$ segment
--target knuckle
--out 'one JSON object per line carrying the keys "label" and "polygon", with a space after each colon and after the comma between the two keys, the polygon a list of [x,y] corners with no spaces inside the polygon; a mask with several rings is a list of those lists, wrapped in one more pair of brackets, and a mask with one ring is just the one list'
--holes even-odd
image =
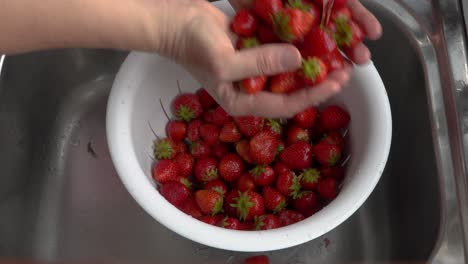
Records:
{"label": "knuckle", "polygon": [[263,53],[257,58],[256,63],[257,64],[256,66],[258,70],[260,75],[264,75],[270,72],[271,72],[272,67],[271,58],[273,56],[269,56],[269,54],[265,53]]}

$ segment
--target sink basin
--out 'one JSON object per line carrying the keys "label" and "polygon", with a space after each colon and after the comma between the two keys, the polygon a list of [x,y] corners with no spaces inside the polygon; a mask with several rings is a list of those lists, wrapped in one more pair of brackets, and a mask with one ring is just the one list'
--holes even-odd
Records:
{"label": "sink basin", "polygon": [[[113,79],[126,54],[125,52],[77,49],[49,51],[6,57],[0,77],[0,147],[0,262],[3,257],[64,262],[175,263],[238,263],[243,257],[251,255],[208,248],[181,237],[163,227],[141,209],[125,190],[112,165],[105,139],[105,116],[106,102]],[[369,44],[376,65],[386,86],[392,108],[393,124],[393,141],[388,163],[378,186],[362,208],[343,224],[321,237],[303,245],[283,250],[267,253],[277,263],[366,263],[408,261],[442,263],[464,263],[464,250],[461,214],[463,206],[454,186],[457,176],[451,161],[453,153],[448,137],[451,128],[449,112],[445,112],[444,95],[441,84],[445,75],[440,68],[444,54],[440,53],[432,37],[431,28],[424,24],[424,17],[439,14],[425,13],[431,10],[428,1],[394,1],[376,0],[366,2],[382,22],[385,33],[381,40]]]}

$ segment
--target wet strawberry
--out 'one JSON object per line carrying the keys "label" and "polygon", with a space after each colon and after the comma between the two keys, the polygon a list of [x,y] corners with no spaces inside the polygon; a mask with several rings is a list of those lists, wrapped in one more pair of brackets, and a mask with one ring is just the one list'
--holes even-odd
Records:
{"label": "wet strawberry", "polygon": [[275,136],[268,132],[262,131],[257,134],[250,139],[250,154],[255,164],[269,164],[274,160],[278,143],[278,139]]}
{"label": "wet strawberry", "polygon": [[153,153],[155,158],[159,160],[166,159],[173,159],[177,153],[177,150],[175,144],[172,140],[165,138],[163,139],[158,139],[154,141],[153,146]]}
{"label": "wet strawberry", "polygon": [[291,170],[285,165],[281,162],[276,162],[273,166],[274,171],[276,175],[278,175],[286,172],[290,172]]}
{"label": "wet strawberry", "polygon": [[292,125],[290,127],[289,125],[287,132],[287,136],[286,141],[287,145],[291,145],[297,142],[302,141],[309,142],[310,140],[309,130],[296,126]]}
{"label": "wet strawberry", "polygon": [[330,167],[335,165],[340,160],[342,152],[342,149],[338,146],[333,144],[329,144],[325,142],[321,142],[313,146],[313,154],[316,160],[323,166],[325,166]]}
{"label": "wet strawberry", "polygon": [[294,72],[290,72],[280,73],[276,75],[273,76],[270,81],[270,91],[273,93],[291,93],[301,88],[302,87],[302,83],[299,77],[296,73],[295,70]]}
{"label": "wet strawberry", "polygon": [[304,40],[299,49],[304,59],[305,58],[319,57],[324,54],[328,54],[337,50],[337,46],[332,36],[325,30],[318,26],[312,28],[307,34],[304,38]]}
{"label": "wet strawberry", "polygon": [[280,42],[279,38],[276,35],[271,27],[271,26],[268,25],[264,23],[260,23],[259,27],[258,28],[258,41],[263,44],[271,43]]}
{"label": "wet strawberry", "polygon": [[234,218],[231,217],[227,217],[223,219],[220,224],[221,226],[227,229],[237,230],[241,230],[241,226],[242,228],[240,221]]}
{"label": "wet strawberry", "polygon": [[187,131],[187,125],[185,122],[178,120],[172,120],[167,123],[166,128],[166,133],[168,137],[169,138],[174,141],[181,141],[185,139]]}
{"label": "wet strawberry", "polygon": [[204,142],[205,142],[210,146],[212,146],[218,143],[219,141],[219,137],[220,131],[219,127],[213,124],[202,124],[199,129],[201,138],[202,138]]}
{"label": "wet strawberry", "polygon": [[224,124],[222,128],[219,136],[219,140],[223,142],[233,143],[238,142],[241,138],[242,136],[240,132],[234,122],[231,122]]}
{"label": "wet strawberry", "polygon": [[250,190],[255,191],[256,187],[255,181],[251,174],[247,172],[246,171],[237,181],[237,189],[241,191],[242,192],[248,191]]}
{"label": "wet strawberry", "polygon": [[294,116],[293,121],[295,125],[305,129],[311,129],[317,121],[319,112],[317,108],[315,107],[310,107],[301,112],[298,113]]}
{"label": "wet strawberry", "polygon": [[189,215],[197,219],[200,219],[203,215],[198,206],[194,198],[193,197],[189,197],[188,199],[184,201],[180,207],[178,207],[180,210]]}
{"label": "wet strawberry", "polygon": [[310,191],[306,191],[301,193],[301,195],[297,198],[293,200],[292,204],[294,208],[295,209],[300,213],[306,217],[308,217],[312,215],[317,212],[320,208],[320,203],[317,197],[314,192]]}
{"label": "wet strawberry", "polygon": [[267,131],[276,136],[279,138],[282,136],[282,127],[281,123],[277,120],[273,119],[269,118],[271,119],[265,119],[265,122],[263,130],[266,131]]}
{"label": "wet strawberry", "polygon": [[204,189],[209,190],[213,190],[218,192],[224,196],[227,192],[227,188],[223,181],[216,179],[218,180],[213,180],[208,182],[204,185]]}
{"label": "wet strawberry", "polygon": [[321,177],[320,173],[317,169],[311,168],[305,170],[300,174],[301,180],[301,185],[303,189],[308,190],[313,190],[315,189],[318,182]]}
{"label": "wet strawberry", "polygon": [[199,181],[204,182],[208,182],[213,180],[218,179],[219,175],[217,166],[218,164],[216,160],[210,157],[205,157],[207,158],[202,158],[197,160],[195,164],[194,171],[195,176]]}
{"label": "wet strawberry", "polygon": [[343,179],[345,175],[345,171],[343,167],[339,166],[335,166],[333,167],[325,167],[320,170],[320,173],[322,177],[328,178],[332,178],[338,181],[344,180]]}
{"label": "wet strawberry", "polygon": [[162,184],[159,190],[162,196],[168,201],[172,204],[177,207],[181,206],[188,198],[190,195],[190,190],[183,184],[179,182],[175,181],[173,181]]}
{"label": "wet strawberry", "polygon": [[236,151],[243,159],[245,161],[252,164],[254,162],[250,151],[250,144],[249,140],[244,139],[236,143],[235,148],[236,146]]}
{"label": "wet strawberry", "polygon": [[204,111],[202,116],[204,121],[206,122],[204,123],[212,124],[214,119],[214,109],[210,109],[206,111]]}
{"label": "wet strawberry", "polygon": [[335,50],[331,52],[326,54],[323,54],[319,57],[324,64],[326,65],[328,72],[332,72],[336,70],[342,69],[345,65],[344,60],[342,56],[338,50]]}
{"label": "wet strawberry", "polygon": [[266,230],[278,228],[280,227],[280,223],[278,218],[275,216],[270,214],[266,214],[255,218],[254,222],[256,227],[256,230]]}
{"label": "wet strawberry", "polygon": [[328,69],[324,62],[318,57],[310,57],[304,60],[303,60],[301,69],[300,69],[298,74],[302,79],[302,83],[309,86],[313,86],[318,84],[322,82],[326,77],[328,73]]}
{"label": "wet strawberry", "polygon": [[254,168],[250,170],[250,173],[253,177],[257,185],[262,186],[272,185],[274,183],[275,179],[275,175],[274,171],[270,166],[264,165],[258,165],[254,167]]}
{"label": "wet strawberry", "polygon": [[303,38],[311,28],[314,23],[314,18],[308,9],[307,5],[300,0],[289,1],[294,4],[298,3],[298,6],[294,6],[288,5],[288,7],[282,9],[277,12],[273,14],[274,30],[277,36],[282,40],[288,42],[294,42]]}
{"label": "wet strawberry", "polygon": [[244,37],[249,37],[254,35],[256,31],[258,26],[258,22],[256,17],[255,16],[251,11],[247,10],[243,9],[245,10],[238,10],[231,23],[231,30],[239,36]]}
{"label": "wet strawberry", "polygon": [[155,163],[153,167],[152,174],[153,179],[162,184],[172,181],[179,181],[181,177],[180,174],[179,169],[177,165],[174,161],[170,160],[161,160],[156,163]]}
{"label": "wet strawberry", "polygon": [[180,153],[175,156],[174,160],[178,167],[179,173],[181,177],[188,177],[192,175],[194,163],[194,159],[193,158],[190,154],[186,153]]}
{"label": "wet strawberry", "polygon": [[288,167],[294,170],[302,170],[310,167],[312,163],[312,146],[307,142],[303,141],[299,141],[287,147],[281,152],[279,156],[282,163],[284,163]]}
{"label": "wet strawberry", "polygon": [[323,127],[326,131],[333,131],[348,127],[351,118],[348,112],[339,106],[335,105],[330,105],[323,110],[320,115],[320,122]]}
{"label": "wet strawberry", "polygon": [[264,202],[266,208],[274,213],[277,213],[285,209],[286,205],[287,205],[286,198],[286,197],[277,190],[274,188],[269,186],[265,186],[263,189],[262,194]]}
{"label": "wet strawberry", "polygon": [[223,196],[219,193],[215,191],[211,190],[200,190],[195,193],[195,199],[199,208],[204,214],[215,215],[221,211],[223,207]]}
{"label": "wet strawberry", "polygon": [[278,218],[282,227],[285,226],[287,226],[296,223],[305,219],[305,218],[301,213],[291,210],[283,210],[278,214]]}
{"label": "wet strawberry", "polygon": [[232,117],[220,106],[219,106],[215,108],[213,112],[213,123],[219,126],[221,126],[227,123],[232,121]]}
{"label": "wet strawberry", "polygon": [[216,106],[217,104],[216,102],[208,92],[203,88],[201,88],[197,90],[196,94],[198,97],[201,105],[204,110],[207,110],[211,108]]}
{"label": "wet strawberry", "polygon": [[255,216],[261,216],[264,212],[264,205],[262,196],[257,193],[253,191],[249,191],[243,192],[238,191],[237,196],[233,198],[234,203],[228,204],[233,208],[234,208],[236,212],[236,216],[242,221],[246,221],[253,220]]}
{"label": "wet strawberry", "polygon": [[225,181],[230,182],[236,181],[242,174],[244,169],[244,165],[242,160],[238,155],[234,154],[230,153],[232,154],[228,154],[221,159],[218,166],[220,175]]}
{"label": "wet strawberry", "polygon": [[316,188],[319,195],[321,197],[326,200],[330,201],[337,197],[338,191],[338,185],[337,181],[332,178],[324,178],[318,182],[317,187],[318,188]]}
{"label": "wet strawberry", "polygon": [[173,101],[171,107],[172,113],[177,117],[187,122],[191,120],[195,119],[200,116],[203,110],[197,95],[193,94],[185,93],[177,96]]}
{"label": "wet strawberry", "polygon": [[218,143],[212,147],[210,152],[213,157],[220,159],[229,153],[229,149],[227,145],[223,143]]}
{"label": "wet strawberry", "polygon": [[277,12],[283,8],[283,5],[281,0],[254,0],[253,3],[253,8],[256,15],[260,17],[263,21],[270,25],[272,24],[272,16]]}
{"label": "wet strawberry", "polygon": [[363,41],[364,34],[361,28],[352,20],[345,17],[337,17],[334,21],[329,27],[333,35],[335,41],[340,48],[345,49],[351,49],[355,47],[355,46]]}
{"label": "wet strawberry", "polygon": [[217,215],[213,215],[215,216],[209,215],[205,216],[200,219],[202,221],[208,224],[215,226],[219,226],[220,224],[223,220],[224,216],[219,214]]}
{"label": "wet strawberry", "polygon": [[174,144],[174,150],[176,151],[176,155],[182,153],[187,153],[188,151],[187,144],[186,146],[185,142],[181,141],[180,142],[176,142],[172,143]]}
{"label": "wet strawberry", "polygon": [[241,117],[235,117],[234,120],[237,126],[242,134],[248,137],[252,137],[263,129],[263,118],[259,117],[249,116],[243,116]]}
{"label": "wet strawberry", "polygon": [[198,119],[194,120],[193,120],[188,124],[187,133],[187,138],[192,142],[198,141],[200,137],[199,128],[202,124],[202,121]]}
{"label": "wet strawberry", "polygon": [[257,93],[261,91],[265,88],[267,80],[267,76],[254,76],[256,77],[251,77],[244,79],[240,82],[240,86],[242,90],[249,94],[253,94]]}
{"label": "wet strawberry", "polygon": [[343,136],[338,132],[336,131],[331,131],[333,132],[329,132],[321,141],[326,143],[336,145],[342,149],[344,148],[344,144],[345,144]]}
{"label": "wet strawberry", "polygon": [[202,141],[195,141],[197,142],[193,142],[190,146],[190,152],[192,156],[196,159],[199,159],[207,157],[210,155],[210,148],[207,143],[206,143]]}
{"label": "wet strawberry", "polygon": [[299,196],[301,191],[300,176],[298,176],[291,172],[288,172],[278,175],[276,182],[276,189],[282,194],[288,197],[290,196],[291,197],[295,198]]}

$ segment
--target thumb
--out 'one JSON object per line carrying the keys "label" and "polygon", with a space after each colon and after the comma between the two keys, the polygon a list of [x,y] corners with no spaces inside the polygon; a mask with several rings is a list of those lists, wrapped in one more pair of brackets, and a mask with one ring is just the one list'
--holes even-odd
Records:
{"label": "thumb", "polygon": [[301,55],[297,48],[289,44],[267,44],[259,47],[238,51],[227,61],[226,65],[228,72],[228,78],[231,80],[238,80],[250,77],[265,75],[272,75],[283,72],[287,72],[295,70],[299,68],[301,64]]}

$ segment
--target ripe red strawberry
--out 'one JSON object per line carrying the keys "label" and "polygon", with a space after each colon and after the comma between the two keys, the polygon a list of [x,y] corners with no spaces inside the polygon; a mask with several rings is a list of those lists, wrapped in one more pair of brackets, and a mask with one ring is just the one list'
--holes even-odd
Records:
{"label": "ripe red strawberry", "polygon": [[348,126],[350,121],[350,116],[347,111],[346,111],[342,108],[336,105],[333,105],[326,107],[321,113],[320,117],[320,121],[322,125],[325,130],[330,131],[338,130],[344,128]]}
{"label": "ripe red strawberry", "polygon": [[204,214],[215,215],[221,211],[223,207],[223,196],[219,193],[213,190],[200,190],[195,193],[195,199],[199,208]]}
{"label": "ripe red strawberry", "polygon": [[352,20],[345,17],[338,17],[328,26],[333,34],[334,39],[338,46],[343,49],[349,49],[354,47],[363,41],[364,34],[360,27]]}
{"label": "ripe red strawberry", "polygon": [[206,121],[204,122],[209,124],[213,123],[214,117],[214,109],[209,109],[204,112],[203,113],[203,120]]}
{"label": "ripe red strawberry", "polygon": [[243,9],[245,10],[238,10],[231,23],[231,30],[239,36],[244,37],[250,37],[254,35],[257,29],[258,25],[258,23],[257,19],[251,11],[247,10]]}
{"label": "ripe red strawberry", "polygon": [[292,204],[294,208],[295,209],[300,213],[306,217],[308,217],[312,215],[317,212],[320,208],[320,203],[317,197],[314,192],[310,191],[306,191],[301,193],[301,195],[297,198],[293,200]]}
{"label": "ripe red strawberry", "polygon": [[310,57],[304,60],[303,60],[301,69],[299,71],[299,76],[301,76],[302,80],[302,82],[306,85],[313,86],[320,83],[321,82],[326,78],[328,71],[327,67],[321,59],[317,57]]}
{"label": "ripe red strawberry", "polygon": [[153,153],[155,158],[159,160],[164,159],[173,159],[177,153],[177,150],[175,144],[172,140],[165,138],[163,139],[158,139],[154,141],[153,146]]}
{"label": "ripe red strawberry", "polygon": [[283,210],[278,214],[278,218],[282,227],[290,225],[298,222],[304,220],[304,216],[300,213],[292,210]]}
{"label": "ripe red strawberry", "polygon": [[236,151],[245,161],[249,163],[253,163],[253,159],[251,155],[250,148],[250,144],[249,140],[244,139],[236,143],[235,148],[236,146]]}
{"label": "ripe red strawberry", "polygon": [[264,255],[257,255],[259,256],[254,256],[246,258],[243,263],[246,264],[269,264],[270,262],[268,257]]}
{"label": "ripe red strawberry", "polygon": [[309,107],[303,111],[296,114],[293,119],[294,124],[302,128],[307,129],[311,129],[314,125],[318,118],[319,112],[317,108],[315,107]]}
{"label": "ripe red strawberry", "polygon": [[310,141],[310,137],[309,132],[308,130],[297,126],[292,125],[291,127],[290,125],[287,131],[287,136],[286,140],[287,145],[291,145],[295,143],[300,141],[304,141],[306,142]]}
{"label": "ripe red strawberry", "polygon": [[240,230],[247,231],[254,231],[255,229],[255,225],[253,221],[243,221],[245,222],[241,222]]}
{"label": "ripe red strawberry", "polygon": [[277,120],[269,118],[270,119],[265,119],[265,122],[263,130],[266,131],[267,131],[276,136],[279,138],[282,136],[282,127],[281,123]]}
{"label": "ripe red strawberry", "polygon": [[320,173],[322,177],[331,178],[336,179],[334,180],[340,181],[344,178],[345,174],[344,168],[340,166],[335,166],[333,167],[325,167],[320,170]]}
{"label": "ripe red strawberry", "polygon": [[339,132],[335,131],[331,131],[333,132],[329,132],[321,141],[329,144],[333,144],[339,146],[342,150],[344,147],[344,139],[342,135]]}
{"label": "ripe red strawberry", "polygon": [[258,34],[258,41],[263,44],[274,43],[280,42],[279,38],[276,35],[271,27],[271,26],[268,25],[264,23],[260,23],[257,34]]}
{"label": "ripe red strawberry", "polygon": [[254,179],[251,174],[247,172],[248,173],[245,173],[238,179],[236,184],[239,191],[243,192],[251,190],[251,191],[255,191],[256,187],[256,185]]}
{"label": "ripe red strawberry", "polygon": [[234,218],[230,217],[226,217],[220,222],[221,227],[223,227],[227,229],[237,230],[241,230],[241,225],[240,221]]}
{"label": "ripe red strawberry", "polygon": [[233,143],[238,142],[241,138],[242,136],[239,130],[235,124],[234,122],[225,123],[221,130],[219,137],[219,140],[223,142]]}
{"label": "ripe red strawberry", "polygon": [[261,91],[265,88],[267,80],[267,76],[257,76],[255,77],[251,77],[244,79],[240,82],[240,86],[245,92],[249,94],[253,94],[257,93]]}
{"label": "ripe red strawberry", "polygon": [[237,217],[242,221],[246,221],[253,220],[255,216],[263,215],[264,211],[264,204],[262,196],[257,193],[253,191],[249,191],[243,192],[238,191],[237,196],[233,198],[234,202],[229,205],[234,208],[235,208]]}
{"label": "ripe red strawberry", "polygon": [[[334,0],[332,9],[335,10],[337,10],[347,6],[347,0]],[[324,0],[314,0],[314,1],[318,6],[322,8],[323,6]],[[328,4],[332,3],[330,2],[332,1],[328,1]]]}
{"label": "ripe red strawberry", "polygon": [[194,198],[192,197],[190,197],[186,200],[185,200],[179,208],[180,210],[189,215],[197,219],[200,219],[203,215],[198,206]]}
{"label": "ripe red strawberry", "polygon": [[234,199],[238,197],[239,193],[241,193],[241,191],[235,188],[234,188],[230,190],[225,197],[224,204],[224,213],[225,213],[229,216],[233,217],[237,217],[237,208],[231,206],[231,204],[235,204],[236,202]]}
{"label": "ripe red strawberry", "polygon": [[221,126],[227,123],[232,121],[232,117],[220,106],[219,106],[215,108],[213,112],[213,123],[216,125]]}
{"label": "ripe red strawberry", "polygon": [[220,226],[219,225],[223,220],[224,216],[219,214],[217,215],[213,215],[215,216],[209,215],[205,216],[200,219],[202,221],[208,224],[216,226]]}
{"label": "ripe red strawberry", "polygon": [[310,167],[312,163],[312,146],[307,142],[303,141],[299,141],[287,147],[281,152],[279,156],[281,161],[289,168],[295,170],[302,170]]}
{"label": "ripe red strawberry", "polygon": [[304,59],[305,58],[320,57],[321,55],[326,54],[333,52],[337,50],[337,46],[332,36],[325,30],[320,27],[316,26],[311,29],[304,38],[304,40],[299,49]]}
{"label": "ripe red strawberry", "polygon": [[[302,0],[304,3],[305,1],[308,8],[308,12],[309,12],[313,18],[312,26],[316,26],[320,24],[320,22],[322,10],[320,9],[314,4],[307,0]],[[298,0],[293,0],[296,1]]]}
{"label": "ripe red strawberry", "polygon": [[297,76],[296,72],[287,72],[285,73],[281,73],[273,76],[270,81],[270,88],[271,92],[276,93],[291,93],[301,88],[302,84],[299,77]]}
{"label": "ripe red strawberry", "polygon": [[192,175],[194,163],[194,159],[193,158],[190,154],[186,153],[180,153],[175,156],[174,160],[178,167],[179,173],[181,177],[188,177]]}
{"label": "ripe red strawberry", "polygon": [[334,9],[332,12],[330,18],[330,22],[334,22],[336,19],[341,18],[347,19],[351,19],[352,17],[351,11],[346,7],[342,7],[344,8]]}
{"label": "ripe red strawberry", "polygon": [[280,227],[280,223],[278,218],[275,216],[270,214],[267,214],[256,217],[254,222],[256,227],[256,230],[268,230],[278,228]]}
{"label": "ripe red strawberry", "polygon": [[291,172],[281,173],[277,178],[276,183],[276,189],[282,194],[286,196],[290,196],[294,198],[298,197],[300,195],[301,187],[300,181],[300,177]]}
{"label": "ripe red strawberry", "polygon": [[321,140],[326,132],[321,123],[319,118],[311,130],[310,131],[311,139],[314,141]]}
{"label": "ripe red strawberry", "polygon": [[197,142],[193,142],[190,146],[190,152],[192,156],[196,159],[207,157],[210,155],[210,147],[205,142],[201,141],[195,141]]}
{"label": "ripe red strawberry", "polygon": [[153,165],[152,176],[156,181],[163,184],[172,181],[179,181],[181,177],[180,174],[179,169],[177,165],[174,161],[170,160],[161,160],[159,161]]}
{"label": "ripe red strawberry", "polygon": [[204,185],[204,189],[209,190],[213,190],[218,192],[224,196],[227,192],[227,188],[223,181],[216,179],[218,180],[213,180],[208,182]]}
{"label": "ripe red strawberry", "polygon": [[174,142],[174,148],[176,152],[176,155],[182,153],[187,153],[187,144],[186,146],[185,142],[181,141],[179,142]]}
{"label": "ripe red strawberry", "polygon": [[313,154],[316,160],[323,166],[334,166],[340,160],[342,152],[342,149],[338,146],[333,144],[329,144],[325,142],[321,142],[313,146]]}
{"label": "ripe red strawberry", "polygon": [[219,175],[218,174],[218,170],[217,166],[218,164],[216,160],[210,157],[206,157],[204,158],[198,159],[195,164],[194,171],[195,176],[199,181],[204,182],[208,182],[213,180],[218,179]]}
{"label": "ripe red strawberry", "polygon": [[270,25],[272,25],[272,18],[273,14],[274,14],[283,8],[283,5],[281,0],[254,0],[254,6],[253,4],[254,11],[258,17],[259,17],[265,22]]}
{"label": "ripe red strawberry", "polygon": [[243,116],[241,117],[235,117],[234,120],[237,126],[243,135],[248,136],[246,137],[251,137],[253,136],[262,130],[264,122],[262,117],[247,116]]}
{"label": "ripe red strawberry", "polygon": [[287,172],[289,172],[291,171],[287,166],[282,163],[282,162],[279,161],[277,162],[273,165],[273,168],[276,176],[277,175]]}
{"label": "ripe red strawberry", "polygon": [[169,138],[174,141],[180,141],[184,140],[187,132],[187,126],[185,122],[178,120],[171,120],[167,123],[166,128],[166,133],[168,137]]}
{"label": "ripe red strawberry", "polygon": [[301,185],[303,189],[308,190],[313,190],[315,189],[318,182],[321,177],[320,173],[317,169],[311,168],[305,170],[300,174],[301,180]]}
{"label": "ripe red strawberry", "polygon": [[277,147],[278,143],[278,139],[275,136],[268,132],[262,131],[257,134],[250,139],[250,153],[254,163],[259,164],[269,164],[274,160]]}
{"label": "ripe red strawberry", "polygon": [[250,174],[252,175],[254,179],[256,184],[260,186],[266,186],[271,185],[274,183],[275,179],[275,175],[274,171],[270,166],[264,165],[256,165],[251,171],[250,169]]}
{"label": "ripe red strawberry", "polygon": [[265,186],[263,189],[262,194],[264,202],[266,208],[276,214],[277,213],[285,209],[286,205],[287,207],[286,197],[277,190],[274,188],[269,186]]}
{"label": "ripe red strawberry", "polygon": [[227,145],[223,143],[218,143],[212,147],[210,152],[213,157],[220,159],[224,156],[229,153],[229,149]]}
{"label": "ripe red strawberry", "polygon": [[326,66],[328,70],[328,72],[332,72],[336,70],[341,69],[344,67],[344,61],[342,56],[338,50],[336,50],[326,54],[323,54],[320,56],[319,57]]}
{"label": "ripe red strawberry", "polygon": [[172,204],[177,207],[181,206],[188,198],[190,195],[190,190],[183,184],[179,182],[175,181],[173,181],[162,184],[159,190],[162,196],[168,201]]}
{"label": "ripe red strawberry", "polygon": [[199,129],[201,138],[204,139],[202,140],[208,144],[208,145],[213,146],[218,143],[219,139],[220,129],[219,127],[213,124],[202,124]]}
{"label": "ripe red strawberry", "polygon": [[197,90],[196,95],[198,96],[200,104],[201,104],[203,109],[206,110],[216,106],[217,104],[216,102],[208,92],[203,88],[201,88]]}
{"label": "ripe red strawberry", "polygon": [[200,125],[201,127],[202,121],[198,119],[194,120],[193,120],[188,124],[187,131],[187,139],[193,142],[198,141],[200,137],[199,129]]}
{"label": "ripe red strawberry", "polygon": [[197,95],[193,94],[185,93],[177,96],[173,101],[171,107],[172,113],[177,117],[187,122],[196,118],[202,114],[203,110]]}
{"label": "ripe red strawberry", "polygon": [[244,165],[242,159],[236,154],[231,154],[233,153],[229,154],[228,154],[221,159],[218,166],[219,168],[219,173],[222,178],[226,181],[228,182],[232,182],[238,179],[242,174],[244,169]]}
{"label": "ripe red strawberry", "polygon": [[277,36],[282,40],[288,42],[294,42],[303,38],[312,27],[315,19],[309,11],[307,5],[303,4],[301,0],[290,1],[293,3],[300,3],[301,6],[289,6],[285,8],[280,10],[273,15],[274,29]]}
{"label": "ripe red strawberry", "polygon": [[317,185],[317,191],[320,197],[324,198],[326,200],[330,201],[334,199],[337,196],[338,192],[338,185],[337,181],[332,178],[323,178]]}

